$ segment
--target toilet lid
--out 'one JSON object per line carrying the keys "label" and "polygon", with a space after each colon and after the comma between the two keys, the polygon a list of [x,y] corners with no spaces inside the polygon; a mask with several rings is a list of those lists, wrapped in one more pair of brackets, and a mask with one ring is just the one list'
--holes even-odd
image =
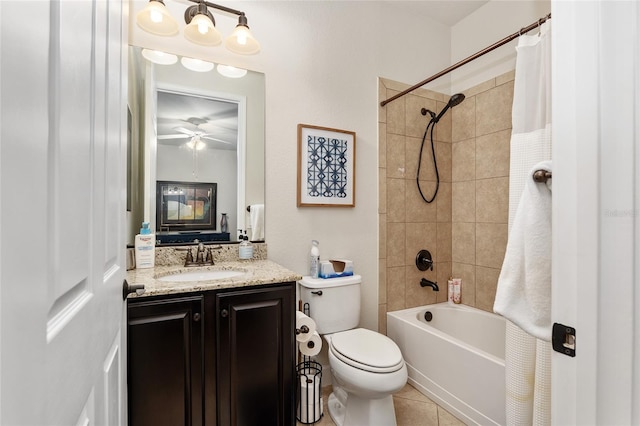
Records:
{"label": "toilet lid", "polygon": [[402,367],[404,362],[399,347],[389,338],[379,333],[363,328],[359,328],[334,334],[331,340],[331,349],[334,354],[338,358],[344,362],[361,369],[374,372],[390,372],[395,371]]}

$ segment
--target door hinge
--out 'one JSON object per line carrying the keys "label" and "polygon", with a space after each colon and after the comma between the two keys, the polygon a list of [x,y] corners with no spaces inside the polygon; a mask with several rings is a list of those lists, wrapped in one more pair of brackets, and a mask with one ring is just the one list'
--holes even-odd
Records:
{"label": "door hinge", "polygon": [[552,332],[552,342],[553,350],[571,357],[575,357],[576,353],[576,332],[575,328],[554,322]]}

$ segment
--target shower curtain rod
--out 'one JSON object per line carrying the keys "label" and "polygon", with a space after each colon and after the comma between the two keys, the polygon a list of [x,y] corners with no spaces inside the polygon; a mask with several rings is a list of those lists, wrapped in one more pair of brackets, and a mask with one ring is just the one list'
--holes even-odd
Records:
{"label": "shower curtain rod", "polygon": [[428,83],[462,66],[507,43],[513,40],[535,28],[540,26],[549,19],[551,18],[551,12],[544,17],[497,42],[451,66],[397,94],[385,100],[381,101],[380,105],[383,107],[388,103],[403,96]]}

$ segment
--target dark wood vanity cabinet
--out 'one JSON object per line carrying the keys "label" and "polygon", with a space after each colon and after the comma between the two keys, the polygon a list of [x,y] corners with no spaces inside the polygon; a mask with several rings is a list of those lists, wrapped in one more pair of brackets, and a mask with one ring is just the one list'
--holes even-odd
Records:
{"label": "dark wood vanity cabinet", "polygon": [[295,405],[294,374],[295,364],[294,339],[294,308],[295,292],[291,286],[219,293],[215,296],[218,315],[216,330],[218,362],[217,367],[218,425],[295,425],[294,409]]}
{"label": "dark wood vanity cabinet", "polygon": [[204,326],[203,322],[204,295],[198,295],[191,297],[179,297],[148,301],[142,298],[128,304],[128,414],[130,426],[186,425],[203,425],[203,390],[204,354],[203,338]]}
{"label": "dark wood vanity cabinet", "polygon": [[295,425],[295,334],[295,282],[274,285],[166,296],[157,296],[128,299],[128,371],[129,425],[190,425]]}

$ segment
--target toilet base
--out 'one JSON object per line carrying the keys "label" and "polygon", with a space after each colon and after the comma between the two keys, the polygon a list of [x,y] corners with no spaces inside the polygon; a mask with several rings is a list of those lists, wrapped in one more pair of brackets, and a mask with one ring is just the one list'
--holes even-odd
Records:
{"label": "toilet base", "polygon": [[346,399],[346,405],[332,392],[328,400],[328,407],[329,413],[334,423],[338,426],[359,426],[363,425],[374,426],[396,426],[396,421],[392,395],[379,399],[364,399],[349,393]]}

